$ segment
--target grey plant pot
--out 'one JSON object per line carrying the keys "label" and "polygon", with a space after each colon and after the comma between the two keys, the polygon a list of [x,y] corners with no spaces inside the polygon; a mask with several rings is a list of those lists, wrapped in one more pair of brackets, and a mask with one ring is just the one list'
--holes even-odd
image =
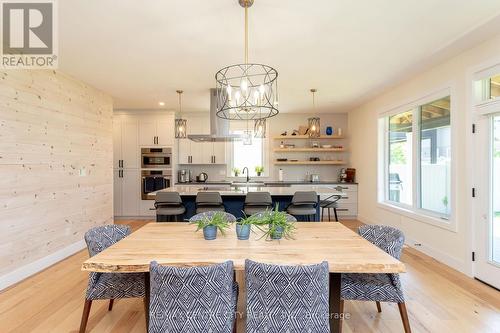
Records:
{"label": "grey plant pot", "polygon": [[284,229],[283,227],[276,227],[276,228],[275,232],[270,235],[272,240],[273,239],[278,240],[282,238],[283,233]]}
{"label": "grey plant pot", "polygon": [[205,240],[213,240],[217,238],[217,227],[215,226],[207,226],[203,228],[203,233]]}
{"label": "grey plant pot", "polygon": [[236,224],[236,230],[237,238],[240,240],[248,240],[250,235],[251,227],[251,225],[249,224],[244,225]]}

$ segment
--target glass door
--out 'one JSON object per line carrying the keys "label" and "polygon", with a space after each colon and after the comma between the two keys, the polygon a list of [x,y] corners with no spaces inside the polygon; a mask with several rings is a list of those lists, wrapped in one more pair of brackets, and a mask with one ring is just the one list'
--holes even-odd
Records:
{"label": "glass door", "polygon": [[478,183],[478,194],[476,198],[476,259],[475,265],[477,278],[497,288],[500,288],[500,114],[484,116],[480,121],[479,124],[476,146],[484,149],[478,149],[479,153],[477,163],[479,169],[475,172]]}

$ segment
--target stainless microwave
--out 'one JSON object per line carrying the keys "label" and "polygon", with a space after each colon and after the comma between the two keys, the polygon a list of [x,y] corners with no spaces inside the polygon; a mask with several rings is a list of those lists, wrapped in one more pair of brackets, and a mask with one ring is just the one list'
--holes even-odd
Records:
{"label": "stainless microwave", "polygon": [[141,148],[141,164],[142,168],[160,169],[171,168],[172,166],[172,152],[171,148]]}

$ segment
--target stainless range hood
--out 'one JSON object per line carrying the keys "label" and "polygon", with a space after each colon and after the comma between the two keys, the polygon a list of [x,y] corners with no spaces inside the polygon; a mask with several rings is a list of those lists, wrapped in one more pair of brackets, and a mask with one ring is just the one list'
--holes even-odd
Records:
{"label": "stainless range hood", "polygon": [[211,88],[210,91],[210,134],[189,134],[187,139],[197,142],[225,142],[238,140],[242,140],[242,135],[230,134],[229,129],[230,120],[228,120],[217,117],[216,113],[217,103],[217,92],[215,88]]}

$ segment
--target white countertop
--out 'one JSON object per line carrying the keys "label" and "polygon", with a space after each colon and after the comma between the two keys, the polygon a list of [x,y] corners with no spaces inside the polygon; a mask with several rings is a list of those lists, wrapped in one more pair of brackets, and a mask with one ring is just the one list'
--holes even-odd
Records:
{"label": "white countertop", "polygon": [[[236,187],[238,188],[220,185],[220,187],[212,186],[207,189],[203,189],[204,186],[200,184],[200,186],[193,186],[177,185],[157,192],[167,191],[165,192],[179,192],[180,195],[195,195],[199,192],[205,191],[218,192],[223,196],[239,196],[247,194],[249,192],[268,192],[272,195],[293,195],[298,189],[294,187],[280,187],[272,186],[268,187],[264,186],[258,187],[254,186],[246,187],[247,186]],[[345,195],[345,193],[337,190],[333,186],[330,188],[325,185],[321,186],[312,185],[307,188],[302,187],[300,191],[310,190],[311,191],[315,191],[321,195]],[[147,194],[153,197],[155,196],[156,192]]]}

